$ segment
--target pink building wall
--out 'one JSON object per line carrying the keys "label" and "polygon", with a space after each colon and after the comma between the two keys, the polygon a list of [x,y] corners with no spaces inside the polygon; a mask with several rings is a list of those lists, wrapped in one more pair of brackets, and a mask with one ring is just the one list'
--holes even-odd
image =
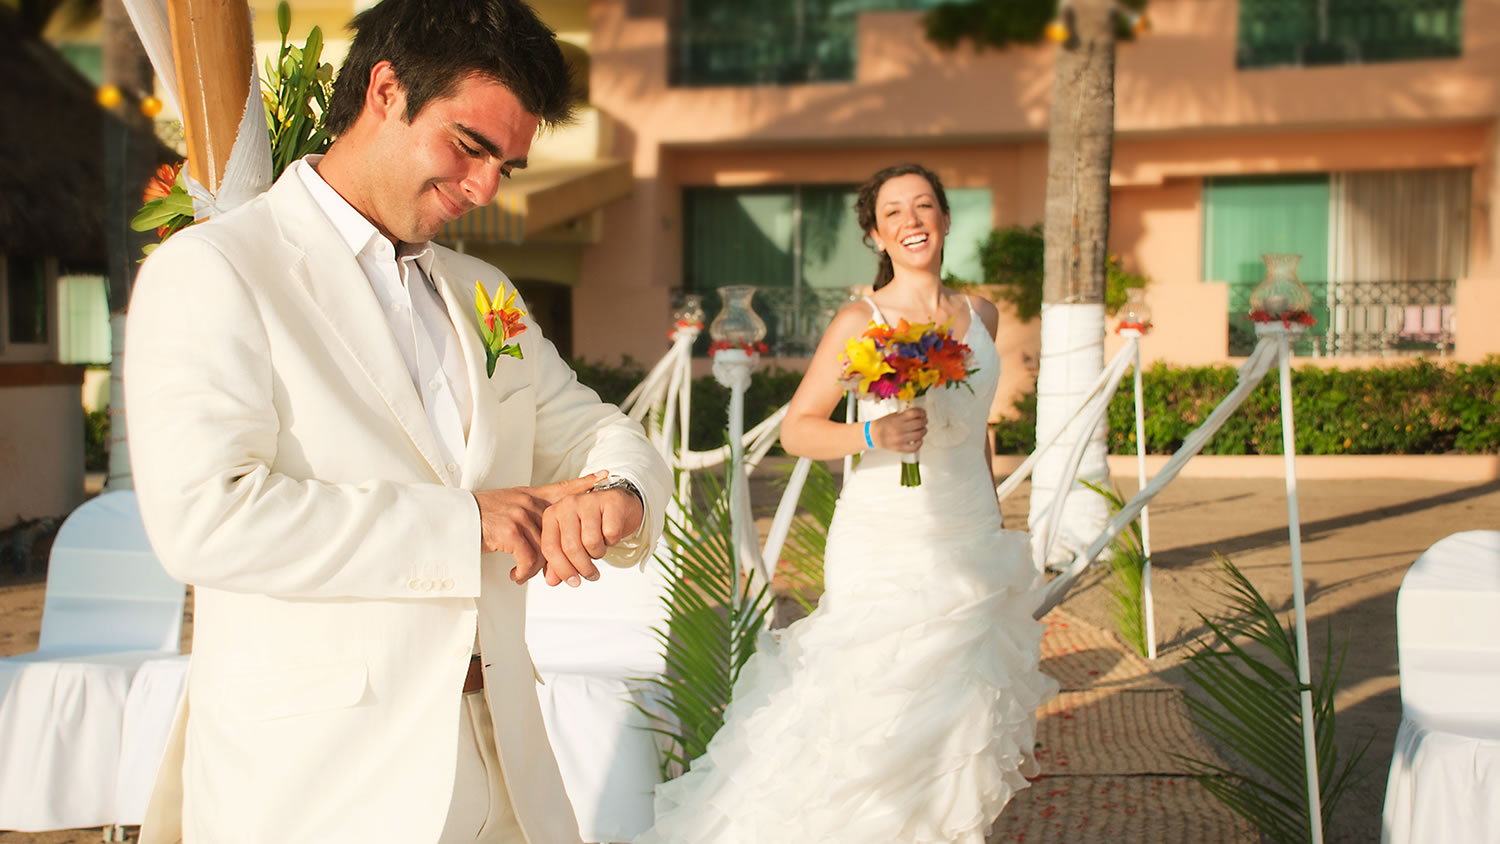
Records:
{"label": "pink building wall", "polygon": [[[682,187],[859,182],[883,165],[911,158],[935,167],[948,185],[991,188],[995,226],[1034,223],[1042,218],[1053,48],[1048,46],[978,51],[966,45],[948,54],[925,42],[916,13],[868,13],[858,19],[859,58],[853,82],[784,86],[672,88],[667,83],[667,20],[627,15],[627,0],[594,0],[591,5],[591,103],[615,122],[616,155],[633,161],[635,192],[606,209],[602,241],[586,251],[574,308],[577,352],[586,358],[655,360],[664,349],[669,295],[682,279]],[[1150,32],[1120,49],[1117,72],[1117,119],[1111,247],[1129,269],[1149,276],[1158,329],[1142,346],[1147,358],[1186,363],[1225,362],[1227,289],[1202,282],[1202,187],[1204,178],[1225,175],[1457,166],[1474,167],[1470,277],[1460,287],[1458,325],[1477,323],[1470,309],[1500,307],[1500,270],[1493,262],[1500,180],[1494,160],[1500,144],[1500,0],[1466,2],[1462,59],[1245,71],[1235,69],[1236,0],[1152,0]],[[1001,332],[1007,376],[995,412],[1009,409],[1008,391],[1025,387],[1035,361],[1037,328],[1014,324]],[[1457,355],[1465,360],[1499,351],[1485,337],[1460,337]]]}

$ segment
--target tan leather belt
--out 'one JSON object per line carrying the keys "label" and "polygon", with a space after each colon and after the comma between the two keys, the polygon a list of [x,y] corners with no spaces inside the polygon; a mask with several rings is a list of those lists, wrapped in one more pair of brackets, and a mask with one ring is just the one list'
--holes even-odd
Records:
{"label": "tan leather belt", "polygon": [[474,692],[483,689],[483,675],[482,670],[483,666],[480,654],[475,654],[471,658],[463,689],[464,693]]}

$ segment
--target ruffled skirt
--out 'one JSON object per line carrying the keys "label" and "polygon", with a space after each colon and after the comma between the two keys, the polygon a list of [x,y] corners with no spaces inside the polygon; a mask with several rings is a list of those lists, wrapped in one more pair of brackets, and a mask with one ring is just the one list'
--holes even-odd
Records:
{"label": "ruffled skirt", "polygon": [[982,842],[993,820],[1034,771],[1034,710],[1056,691],[1056,684],[1038,670],[1042,626],[1031,618],[1037,582],[1025,533],[999,530],[998,516],[982,526],[891,536],[890,522],[841,504],[830,534],[826,592],[817,612],[784,630],[766,634],[736,683],[723,727],[688,773],[657,788],[656,825],[635,844],[791,844],[795,842]]}

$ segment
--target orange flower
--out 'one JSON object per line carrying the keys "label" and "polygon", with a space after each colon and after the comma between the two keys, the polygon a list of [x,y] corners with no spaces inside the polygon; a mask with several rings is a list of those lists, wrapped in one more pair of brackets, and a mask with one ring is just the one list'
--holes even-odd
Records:
{"label": "orange flower", "polygon": [[144,202],[167,197],[175,184],[179,173],[185,161],[180,161],[175,164],[161,164],[147,183],[143,197]]}
{"label": "orange flower", "polygon": [[963,382],[967,376],[965,365],[964,349],[961,345],[953,344],[944,344],[929,351],[928,360],[929,364],[937,369],[947,382]]}

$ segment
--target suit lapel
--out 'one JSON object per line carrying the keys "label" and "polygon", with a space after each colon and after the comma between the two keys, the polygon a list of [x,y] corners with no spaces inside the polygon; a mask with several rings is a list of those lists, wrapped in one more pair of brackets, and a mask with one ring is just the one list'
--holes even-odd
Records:
{"label": "suit lapel", "polygon": [[[469,381],[472,408],[460,483],[466,489],[479,483],[484,473],[494,464],[499,434],[499,422],[492,411],[494,406],[491,379],[486,370],[486,352],[479,333],[478,316],[475,312],[473,281],[466,287],[453,279],[439,258],[432,263],[432,277],[457,332],[464,361],[465,374]],[[515,368],[505,364],[519,362],[503,357],[497,363],[493,380],[502,381],[512,376]]]}
{"label": "suit lapel", "polygon": [[362,268],[295,173],[289,170],[268,192],[283,239],[302,255],[290,270],[309,295],[321,317],[390,410],[415,447],[438,477],[446,476],[436,437],[381,308]]}

